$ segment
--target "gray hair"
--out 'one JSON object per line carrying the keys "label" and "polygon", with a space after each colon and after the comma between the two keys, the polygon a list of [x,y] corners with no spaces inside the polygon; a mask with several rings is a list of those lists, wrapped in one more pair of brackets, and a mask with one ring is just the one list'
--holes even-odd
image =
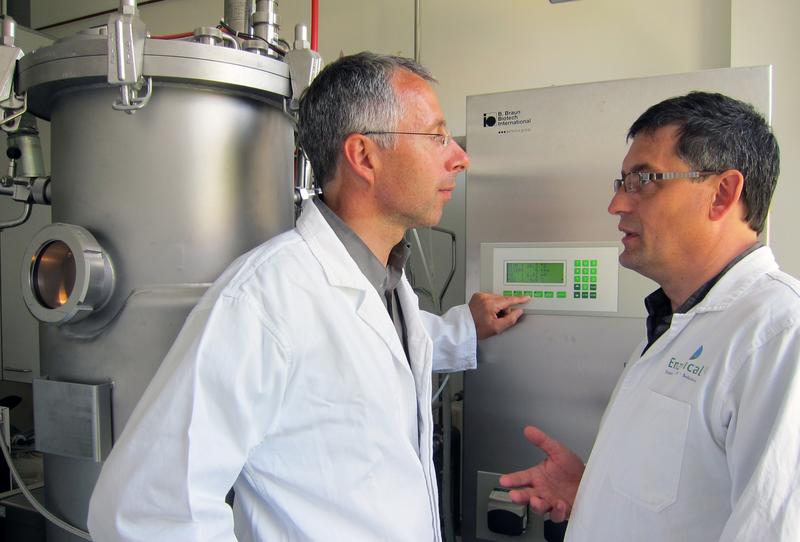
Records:
{"label": "gray hair", "polygon": [[[395,131],[403,112],[392,85],[392,77],[397,70],[405,70],[431,82],[436,81],[428,70],[411,59],[395,56],[363,52],[343,57],[325,67],[301,96],[299,114],[299,143],[309,159],[318,185],[323,186],[333,177],[344,140],[351,134],[373,131]],[[390,148],[396,142],[392,134],[376,134],[371,136],[382,148]]]}
{"label": "gray hair", "polygon": [[751,105],[718,93],[692,92],[687,95],[667,99],[651,107],[634,122],[628,133],[628,139],[634,138],[638,133],[651,134],[662,127],[670,125],[678,126],[675,153],[694,170],[723,172],[728,169],[735,169],[742,173],[745,181],[742,196],[747,208],[745,219],[752,230],[759,233],[763,230],[771,199],[776,186],[780,167],[780,155],[778,143],[766,121]]}

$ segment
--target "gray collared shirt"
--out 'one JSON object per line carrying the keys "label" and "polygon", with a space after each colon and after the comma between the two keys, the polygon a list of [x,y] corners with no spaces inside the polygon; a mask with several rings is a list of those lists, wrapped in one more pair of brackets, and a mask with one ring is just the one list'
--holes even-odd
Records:
{"label": "gray collared shirt", "polygon": [[410,247],[404,240],[394,246],[389,255],[388,264],[385,268],[374,254],[356,233],[319,198],[315,198],[314,202],[319,210],[360,270],[376,290],[388,311],[403,345],[408,360],[407,334],[398,295],[396,288],[402,276],[403,269],[410,255]]}

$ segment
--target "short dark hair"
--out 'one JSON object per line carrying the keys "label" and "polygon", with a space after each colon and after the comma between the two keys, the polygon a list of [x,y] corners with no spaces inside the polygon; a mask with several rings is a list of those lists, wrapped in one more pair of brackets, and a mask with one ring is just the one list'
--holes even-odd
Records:
{"label": "short dark hair", "polygon": [[[435,81],[428,70],[411,59],[395,56],[363,52],[343,57],[325,67],[301,96],[299,114],[299,143],[309,159],[317,184],[322,187],[333,177],[343,142],[349,134],[371,131],[391,131],[395,130],[402,112],[392,85],[392,78],[396,70],[403,69],[429,81]],[[371,136],[382,147],[392,147],[396,138],[388,133]]]}
{"label": "short dark hair", "polygon": [[651,107],[637,119],[629,129],[628,141],[640,133],[651,134],[663,126],[674,125],[678,126],[676,149],[677,155],[693,169],[701,171],[720,171],[735,169],[741,172],[744,178],[743,199],[746,205],[745,219],[753,230],[759,233],[763,230],[770,203],[779,176],[780,160],[778,143],[765,119],[751,105],[718,93],[692,92],[686,95],[667,99]]}

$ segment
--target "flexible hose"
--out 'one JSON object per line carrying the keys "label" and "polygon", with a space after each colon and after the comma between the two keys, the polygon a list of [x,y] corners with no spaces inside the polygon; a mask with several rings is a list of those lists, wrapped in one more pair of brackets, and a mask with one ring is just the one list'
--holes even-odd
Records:
{"label": "flexible hose", "polygon": [[[22,480],[13,462],[4,438],[0,438],[0,447],[6,462],[13,477],[23,494],[37,512],[56,525],[74,535],[88,541],[92,540],[88,532],[83,531],[65,522],[51,513],[39,503]],[[6,424],[6,419],[1,422]]]}
{"label": "flexible hose", "polygon": [[173,34],[151,36],[151,39],[172,40],[184,38],[194,36],[194,32],[190,31],[188,32],[179,33]]}

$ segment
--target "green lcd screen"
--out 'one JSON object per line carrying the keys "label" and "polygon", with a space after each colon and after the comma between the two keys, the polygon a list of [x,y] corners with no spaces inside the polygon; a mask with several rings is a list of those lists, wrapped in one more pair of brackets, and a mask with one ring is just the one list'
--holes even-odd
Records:
{"label": "green lcd screen", "polygon": [[564,284],[564,270],[565,266],[564,262],[506,262],[506,283],[547,284]]}

